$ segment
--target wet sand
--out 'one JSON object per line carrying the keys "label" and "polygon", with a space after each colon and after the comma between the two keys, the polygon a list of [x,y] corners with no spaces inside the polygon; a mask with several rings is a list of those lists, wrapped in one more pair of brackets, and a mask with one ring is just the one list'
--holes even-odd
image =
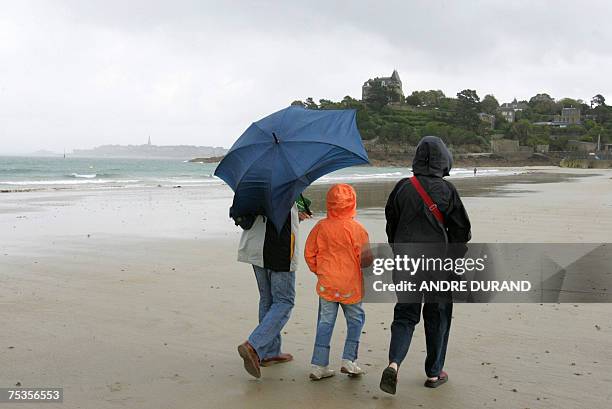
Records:
{"label": "wet sand", "polygon": [[[448,178],[457,188],[462,197],[495,197],[506,196],[523,192],[529,192],[528,187],[521,187],[521,185],[557,183],[597,175],[591,172],[584,172],[578,173],[570,171],[566,172],[558,168],[543,167],[541,168],[534,168],[520,174],[499,176],[484,176],[453,178]],[[377,208],[384,207],[388,196],[397,182],[395,179],[388,181],[364,182],[352,183],[357,192],[359,201],[358,208]],[[325,210],[325,196],[329,185],[317,184],[308,188],[304,194],[313,200],[313,210],[318,212]]]}
{"label": "wet sand", "polygon": [[[0,205],[0,353],[0,386],[56,386],[65,388],[63,405],[45,404],[50,408],[322,408],[492,407],[497,408],[606,408],[611,406],[612,332],[610,304],[456,304],[446,367],[451,381],[435,391],[423,388],[424,339],[422,325],[417,328],[411,350],[402,369],[398,393],[394,398],[378,390],[379,375],[386,362],[392,305],[366,304],[367,320],[360,348],[360,361],[369,373],[359,380],[340,376],[316,383],[307,380],[317,309],[313,275],[302,264],[298,270],[296,306],[284,334],[284,350],[295,355],[293,363],[263,369],[263,379],[254,381],[244,371],[235,349],[256,323],[257,290],[250,267],[233,261],[240,232],[226,217],[231,197],[224,188],[204,190],[195,188],[83,192],[35,192],[2,194]],[[472,219],[474,242],[609,242],[612,225],[612,172],[542,169],[533,170],[537,176],[520,175],[503,180],[456,181]],[[359,185],[361,208],[358,217],[370,231],[373,241],[384,241],[384,215],[379,203],[384,203],[389,184]],[[339,317],[332,346],[332,366],[339,366],[345,319]],[[302,224],[302,244],[314,221]],[[22,408],[41,406],[22,404]]]}

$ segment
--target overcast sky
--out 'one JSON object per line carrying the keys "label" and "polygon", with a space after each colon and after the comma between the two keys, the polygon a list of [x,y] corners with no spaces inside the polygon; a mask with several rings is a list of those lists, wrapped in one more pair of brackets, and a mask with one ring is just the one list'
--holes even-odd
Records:
{"label": "overcast sky", "polygon": [[549,92],[555,99],[567,96],[588,100],[598,92],[612,100],[612,23],[612,3],[605,1],[399,1],[273,1],[231,2],[130,0],[114,1],[9,1],[0,3],[0,152],[20,153],[43,149],[59,151],[114,143],[125,144],[144,144],[150,134],[154,144],[187,144],[229,146],[252,121],[308,96],[337,100],[348,94],[359,99],[363,82],[371,77],[389,75],[395,67],[399,72],[407,95],[414,90],[441,89],[450,96],[465,88],[476,89],[481,97],[492,92],[502,103],[515,97],[524,100],[539,92]]}

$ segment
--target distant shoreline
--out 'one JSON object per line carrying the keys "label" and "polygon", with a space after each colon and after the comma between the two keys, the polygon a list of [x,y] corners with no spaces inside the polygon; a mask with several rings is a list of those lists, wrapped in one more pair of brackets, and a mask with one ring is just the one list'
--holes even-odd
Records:
{"label": "distant shoreline", "polygon": [[216,157],[200,158],[195,158],[188,160],[188,162],[195,163],[219,163],[225,157],[223,156],[214,156]]}
{"label": "distant shoreline", "polygon": [[[521,156],[517,158],[509,157],[497,154],[477,156],[470,156],[462,154],[456,156],[454,162],[454,167],[514,167],[537,166],[559,166],[560,160],[543,155],[539,155]],[[399,152],[387,153],[383,154],[376,152],[368,152],[371,167],[404,167],[411,166],[413,155]],[[188,162],[197,163],[219,163],[225,156],[216,156],[207,158],[201,157],[195,158],[188,160]]]}

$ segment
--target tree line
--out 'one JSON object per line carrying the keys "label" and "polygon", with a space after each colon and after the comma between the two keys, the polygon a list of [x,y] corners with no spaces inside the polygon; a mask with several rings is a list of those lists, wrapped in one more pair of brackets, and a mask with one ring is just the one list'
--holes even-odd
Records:
{"label": "tree line", "polygon": [[[448,97],[440,90],[415,91],[404,98],[394,90],[375,82],[371,86],[366,99],[361,101],[348,96],[339,101],[321,99],[316,103],[312,97],[294,101],[291,105],[299,105],[309,109],[356,109],[358,126],[364,140],[376,138],[383,142],[409,144],[416,144],[421,137],[427,135],[437,135],[453,146],[466,148],[475,151],[487,149],[492,135],[502,135],[506,138],[519,140],[522,145],[550,144],[552,150],[565,150],[570,139],[596,142],[599,137],[603,143],[612,143],[612,106],[608,106],[603,95],[597,94],[587,103],[580,99],[566,98],[556,100],[547,93],[539,93],[527,100],[517,101],[523,109],[515,111],[515,121],[510,123],[499,113],[500,103],[493,94],[487,94],[481,100],[476,90],[466,89],[457,93],[455,97]],[[558,127],[538,124],[552,121],[563,108],[580,108],[583,120],[581,124]],[[486,119],[481,119],[482,112],[494,117],[494,126]]]}

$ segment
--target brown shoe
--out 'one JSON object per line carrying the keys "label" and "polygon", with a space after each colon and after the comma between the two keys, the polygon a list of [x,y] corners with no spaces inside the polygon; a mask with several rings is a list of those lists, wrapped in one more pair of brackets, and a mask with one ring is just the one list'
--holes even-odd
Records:
{"label": "brown shoe", "polygon": [[438,379],[432,380],[434,379],[429,379],[425,382],[424,386],[430,388],[436,388],[441,385],[447,382],[448,380],[448,375],[445,371],[441,371],[441,372],[437,378]]}
{"label": "brown shoe", "polygon": [[261,376],[259,358],[256,352],[249,342],[245,341],[244,343],[238,346],[238,352],[240,356],[244,361],[244,367],[247,372],[251,375],[256,378],[260,378]]}
{"label": "brown shoe", "polygon": [[281,353],[277,356],[268,358],[262,360],[260,364],[260,366],[264,367],[268,367],[277,364],[289,362],[293,360],[293,356],[291,354],[287,353]]}

